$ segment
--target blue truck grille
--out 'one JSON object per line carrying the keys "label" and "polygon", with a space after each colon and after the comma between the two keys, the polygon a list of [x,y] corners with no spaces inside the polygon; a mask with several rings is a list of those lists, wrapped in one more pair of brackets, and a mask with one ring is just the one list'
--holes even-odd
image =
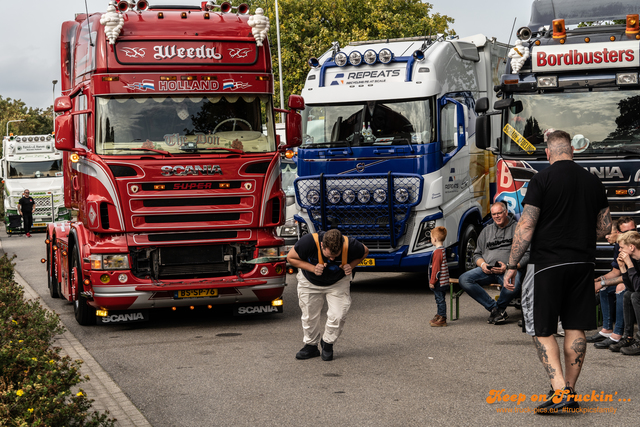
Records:
{"label": "blue truck grille", "polygon": [[388,172],[388,174],[374,174],[353,176],[347,175],[320,175],[298,178],[295,182],[296,195],[299,205],[307,211],[316,230],[325,230],[336,228],[345,234],[362,241],[386,240],[394,247],[405,231],[407,220],[413,207],[421,200],[423,179],[421,176]]}

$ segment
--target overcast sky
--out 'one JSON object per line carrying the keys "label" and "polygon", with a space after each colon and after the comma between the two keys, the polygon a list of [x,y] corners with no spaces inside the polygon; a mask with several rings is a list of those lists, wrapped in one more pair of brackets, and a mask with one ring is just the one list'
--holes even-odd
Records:
{"label": "overcast sky", "polygon": [[[44,0],[2,0],[2,25],[0,25],[0,40],[4,40],[0,46],[0,95],[4,98],[20,99],[29,107],[46,108],[53,104],[53,80],[60,80],[59,52],[60,32],[62,22],[74,19],[76,13],[85,13],[85,0],[66,0],[62,1]],[[481,33],[507,44],[514,19],[517,18],[516,29],[527,24],[531,6],[531,0],[429,0],[434,5],[432,12],[454,17],[455,23],[451,26],[461,37]],[[87,0],[89,12],[105,12],[109,0]],[[161,0],[154,4],[175,4],[199,5],[201,0]],[[55,97],[60,95],[60,83],[55,87]],[[232,5],[237,6],[241,0],[231,0]],[[265,6],[274,0],[265,1]],[[153,5],[155,0],[148,0]]]}

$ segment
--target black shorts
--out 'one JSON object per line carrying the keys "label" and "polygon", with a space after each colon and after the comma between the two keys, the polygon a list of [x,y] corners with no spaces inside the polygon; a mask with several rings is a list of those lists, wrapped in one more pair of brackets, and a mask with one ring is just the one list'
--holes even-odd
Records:
{"label": "black shorts", "polygon": [[594,284],[594,263],[567,263],[558,265],[544,266],[528,265],[526,274],[522,287],[522,295],[521,299],[525,332],[532,336],[547,337],[557,333],[558,320],[562,321],[563,328],[570,330],[589,330],[597,328],[595,308],[596,304]]}

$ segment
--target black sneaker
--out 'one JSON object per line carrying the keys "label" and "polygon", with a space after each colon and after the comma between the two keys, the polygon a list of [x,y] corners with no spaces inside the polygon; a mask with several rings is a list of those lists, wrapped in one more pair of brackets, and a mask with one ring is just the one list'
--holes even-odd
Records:
{"label": "black sneaker", "polygon": [[541,404],[536,407],[536,413],[540,413],[541,412],[553,404],[552,398],[554,397],[555,393],[553,389],[552,388],[546,396],[548,397]]}
{"label": "black sneaker", "polygon": [[[562,390],[558,390],[550,399],[549,396],[545,402],[537,408],[536,412],[540,414],[551,414],[564,413],[563,408],[573,409],[577,409],[580,407],[579,403],[575,400],[576,392],[570,387],[566,387]],[[551,400],[551,404],[547,403]]]}
{"label": "black sneaker", "polygon": [[612,344],[609,346],[609,350],[615,352],[620,352],[622,348],[630,346],[634,341],[632,338],[627,337],[623,337],[616,343]]}
{"label": "black sneaker", "polygon": [[497,306],[492,309],[489,317],[487,321],[488,324],[493,324],[495,323],[495,319],[499,314],[499,309]]}
{"label": "black sneaker", "polygon": [[604,340],[599,342],[594,343],[594,347],[598,349],[605,349],[609,348],[610,345],[617,343],[618,342],[611,339],[612,338],[608,338]]}
{"label": "black sneaker", "polygon": [[586,338],[587,343],[594,343],[603,341],[609,337],[600,334],[600,332],[598,332],[593,335]]}
{"label": "black sneaker", "polygon": [[640,341],[638,340],[634,340],[632,344],[628,346],[621,348],[620,352],[626,355],[640,355]]}
{"label": "black sneaker", "polygon": [[320,351],[318,350],[317,345],[312,345],[306,344],[296,355],[296,359],[302,360],[309,359],[311,358],[320,356]]}
{"label": "black sneaker", "polygon": [[333,344],[326,343],[322,340],[321,339],[320,345],[322,349],[322,352],[321,357],[323,361],[329,361],[333,360]]}
{"label": "black sneaker", "polygon": [[498,325],[499,324],[504,324],[508,318],[509,317],[506,311],[506,308],[505,310],[501,310],[495,318],[494,320],[494,324]]}

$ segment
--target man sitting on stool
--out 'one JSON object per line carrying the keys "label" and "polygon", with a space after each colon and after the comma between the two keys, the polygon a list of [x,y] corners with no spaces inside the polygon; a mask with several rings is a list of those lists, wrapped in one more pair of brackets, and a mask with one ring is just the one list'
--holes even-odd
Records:
{"label": "man sitting on stool", "polygon": [[529,256],[529,250],[525,253],[521,261],[517,266],[518,272],[515,279],[515,289],[511,292],[503,286],[497,303],[481,286],[496,283],[503,285],[503,274],[506,270],[514,234],[517,222],[509,216],[506,204],[502,202],[497,202],[492,205],[490,210],[494,222],[483,229],[479,235],[478,242],[474,255],[474,262],[478,267],[463,274],[459,278],[460,287],[470,296],[482,305],[491,313],[488,319],[488,324],[500,324],[505,323],[508,317],[506,308],[510,301],[520,293],[521,285],[524,274],[522,269],[527,263]]}

